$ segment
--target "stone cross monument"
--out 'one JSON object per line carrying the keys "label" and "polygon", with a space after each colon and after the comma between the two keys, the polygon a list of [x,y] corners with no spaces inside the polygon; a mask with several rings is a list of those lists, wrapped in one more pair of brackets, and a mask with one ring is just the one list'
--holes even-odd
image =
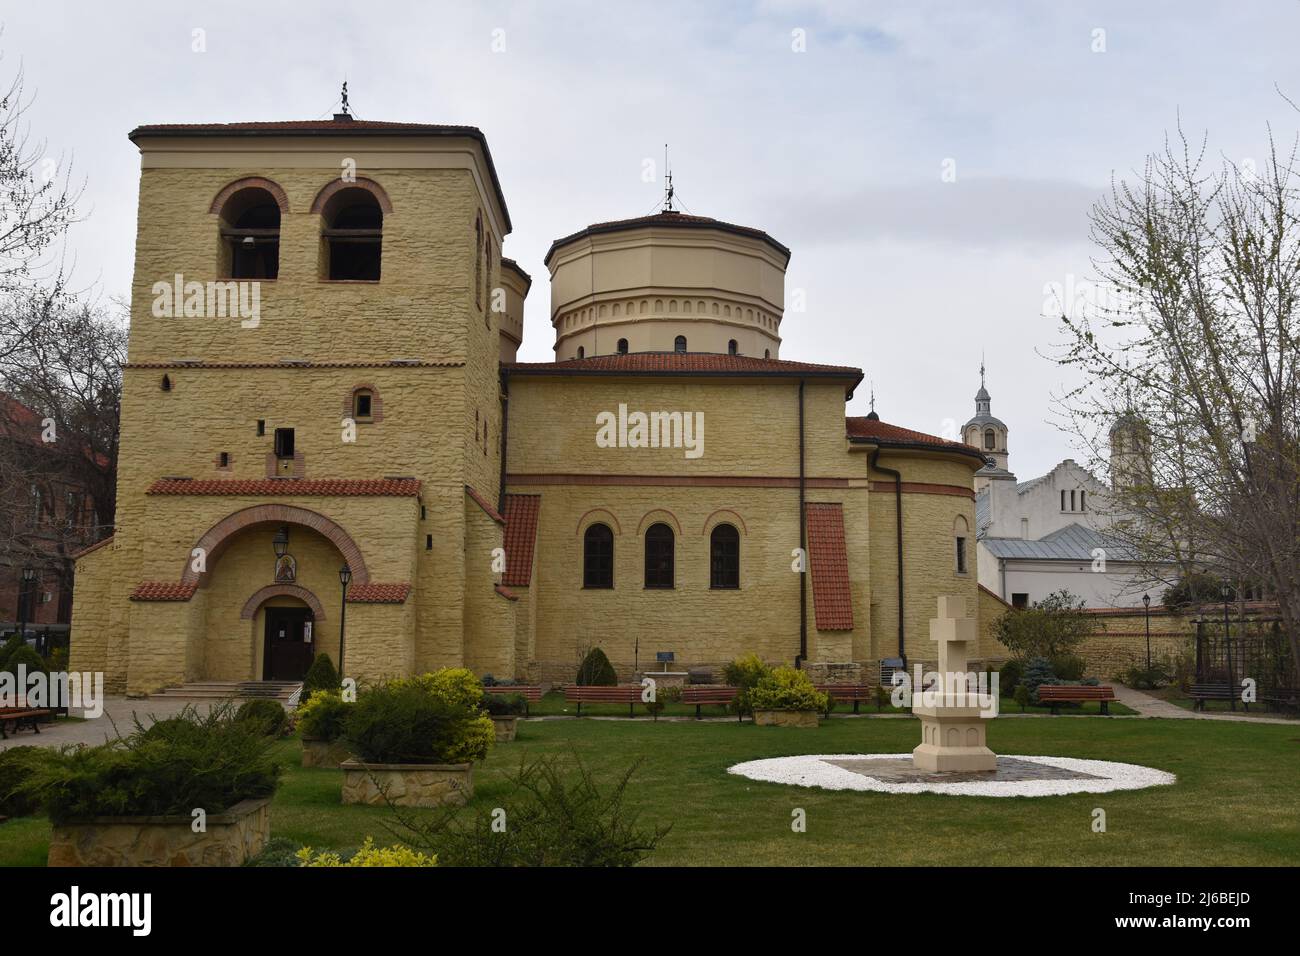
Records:
{"label": "stone cross monument", "polygon": [[985,721],[997,715],[995,708],[985,709],[980,706],[974,674],[968,674],[968,656],[977,639],[977,621],[965,616],[965,599],[959,596],[941,596],[938,600],[938,616],[930,621],[930,638],[938,643],[939,680],[932,690],[913,689],[913,713],[920,718],[922,726],[922,743],[913,750],[913,764],[917,769],[933,772],[996,771],[996,755],[987,747]]}

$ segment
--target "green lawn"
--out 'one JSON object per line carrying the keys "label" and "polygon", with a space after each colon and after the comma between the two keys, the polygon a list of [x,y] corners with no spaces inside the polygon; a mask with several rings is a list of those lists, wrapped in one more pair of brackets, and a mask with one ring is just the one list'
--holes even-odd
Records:
{"label": "green lawn", "polygon": [[[503,775],[517,767],[521,754],[577,751],[601,777],[611,778],[639,756],[645,757],[628,797],[646,821],[674,827],[648,862],[661,865],[739,864],[760,865],[1295,865],[1300,863],[1300,735],[1292,727],[1204,721],[1003,718],[990,727],[990,744],[998,752],[1072,756],[1139,763],[1178,774],[1174,786],[1112,794],[1010,799],[820,791],[758,782],[726,774],[726,767],[744,760],[801,753],[908,752],[917,742],[917,722],[898,719],[831,719],[814,730],[757,727],[733,722],[560,720],[521,722],[518,741],[498,746],[476,771],[473,810],[489,812],[508,790]],[[299,768],[299,743],[290,739],[278,745],[288,767],[273,807],[273,835],[320,848],[351,849],[371,833],[380,842],[394,842],[384,826],[389,810],[339,805],[340,772]],[[41,865],[49,827],[41,818],[0,823],[0,864]],[[1091,832],[1093,808],[1106,809],[1108,833]],[[790,830],[791,810],[806,810],[807,833]]]}

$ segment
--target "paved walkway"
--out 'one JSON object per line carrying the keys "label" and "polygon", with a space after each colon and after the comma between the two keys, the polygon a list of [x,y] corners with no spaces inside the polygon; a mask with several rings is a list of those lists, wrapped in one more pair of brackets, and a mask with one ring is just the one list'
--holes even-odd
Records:
{"label": "paved walkway", "polygon": [[1297,726],[1300,722],[1293,719],[1217,712],[1202,712],[1189,710],[1141,691],[1117,683],[1113,685],[1117,701],[1138,712],[1142,717],[1166,719],[1192,719],[1292,725]]}
{"label": "paved walkway", "polygon": [[[0,740],[0,749],[29,745],[56,746],[79,743],[94,745],[101,744],[115,735],[114,726],[125,736],[134,728],[133,715],[138,715],[145,724],[151,715],[162,719],[179,713],[188,702],[206,710],[208,702],[159,697],[148,699],[129,699],[123,696],[105,696],[103,713],[98,718],[81,720],[58,719],[53,724],[41,723],[39,735],[25,729],[11,734],[7,740]],[[79,717],[83,712],[78,708],[70,708],[70,716]]]}

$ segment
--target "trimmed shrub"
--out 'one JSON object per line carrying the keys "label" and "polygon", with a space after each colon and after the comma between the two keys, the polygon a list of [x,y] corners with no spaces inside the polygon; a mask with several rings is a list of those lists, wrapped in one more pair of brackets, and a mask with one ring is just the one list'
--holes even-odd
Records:
{"label": "trimmed shrub", "polygon": [[46,748],[34,746],[21,746],[0,751],[0,816],[19,817],[31,814],[39,810],[39,802],[34,794],[25,792],[22,788],[40,767],[52,759],[54,752]]}
{"label": "trimmed shrub", "polygon": [[20,647],[28,646],[23,638],[15,632],[8,638],[0,648],[0,670],[5,670],[10,656]]}
{"label": "trimmed shrub", "polygon": [[341,684],[341,679],[328,654],[317,652],[303,680],[302,700],[308,700],[312,694],[322,691],[339,691]]}
{"label": "trimmed shrub", "polygon": [[243,865],[247,867],[290,867],[295,868],[302,865],[296,856],[300,848],[299,844],[286,838],[273,836],[268,840],[263,849],[258,855],[246,861]]}
{"label": "trimmed shrub", "polygon": [[277,737],[283,732],[288,722],[288,716],[282,705],[277,700],[267,699],[252,699],[241,704],[235,715],[236,721],[245,721],[259,728],[264,736]]}
{"label": "trimmed shrub", "polygon": [[363,761],[375,763],[462,763],[483,758],[496,739],[492,720],[482,713],[482,689],[473,673],[465,669],[446,669],[418,677],[388,681],[369,688],[361,694],[344,721],[344,737]]}
{"label": "trimmed shrub", "polygon": [[297,725],[303,737],[312,738],[333,742],[339,739],[343,736],[346,717],[353,705],[344,701],[340,692],[335,690],[315,692],[308,700],[297,709]]}
{"label": "trimmed shrub", "polygon": [[825,712],[828,706],[827,695],[816,690],[807,673],[789,666],[781,666],[764,676],[750,694],[750,703],[754,710],[817,711]]}
{"label": "trimmed shrub", "polygon": [[751,693],[761,680],[771,673],[771,668],[755,654],[750,654],[729,662],[724,669],[724,679],[727,685],[736,687],[738,692],[730,707],[741,715],[752,714]]}
{"label": "trimmed shrub", "polygon": [[485,693],[482,698],[481,707],[492,717],[518,716],[524,714],[527,709],[527,703],[523,697],[518,694],[493,694]]}
{"label": "trimmed shrub", "polygon": [[43,804],[55,825],[85,817],[179,815],[188,818],[195,807],[212,814],[224,811],[243,800],[271,796],[279,784],[280,767],[273,755],[274,740],[263,735],[255,721],[235,719],[233,707],[223,701],[202,714],[189,705],[177,716],[145,726],[136,718],[133,733],[94,747],[67,747],[51,753],[51,758],[36,768],[22,790]]}
{"label": "trimmed shrub", "polygon": [[1144,661],[1140,663],[1135,663],[1122,672],[1119,678],[1125,685],[1137,689],[1155,689],[1170,681],[1171,676],[1161,664],[1153,662],[1152,666],[1147,668]]}
{"label": "trimmed shrub", "polygon": [[604,651],[598,647],[594,647],[585,656],[580,666],[575,679],[578,686],[613,686],[617,684],[617,678],[616,673]]}
{"label": "trimmed shrub", "polygon": [[395,844],[390,847],[376,847],[371,837],[367,836],[362,846],[352,855],[345,860],[338,853],[330,852],[313,853],[311,847],[303,847],[296,855],[302,867],[433,867],[438,865],[436,856],[422,854],[402,844]]}
{"label": "trimmed shrub", "polygon": [[11,652],[1,670],[17,675],[19,666],[24,664],[27,674],[46,671],[46,663],[42,658],[33,648],[26,644],[22,644]]}
{"label": "trimmed shrub", "polygon": [[1023,672],[1023,665],[1020,661],[1014,659],[1006,661],[999,672],[999,688],[1001,696],[1013,696],[1016,688],[1020,683]]}

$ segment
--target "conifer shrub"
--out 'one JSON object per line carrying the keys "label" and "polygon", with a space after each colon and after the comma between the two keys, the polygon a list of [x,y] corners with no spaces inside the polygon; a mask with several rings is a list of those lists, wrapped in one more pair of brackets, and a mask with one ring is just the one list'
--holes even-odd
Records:
{"label": "conifer shrub", "polygon": [[789,666],[782,666],[775,669],[761,679],[750,694],[750,702],[753,710],[818,711],[825,712],[828,708],[827,694],[817,691],[806,672]]}
{"label": "conifer shrub", "polygon": [[45,808],[53,824],[89,817],[174,815],[189,818],[193,809],[202,807],[209,815],[222,812],[243,800],[271,796],[279,784],[280,767],[273,755],[274,740],[264,735],[257,721],[236,719],[232,705],[222,701],[203,714],[189,705],[177,716],[145,726],[137,716],[132,733],[95,747],[69,746],[50,752],[49,760],[38,764],[21,790]]}
{"label": "conifer shrub", "polygon": [[321,691],[339,691],[341,683],[341,679],[328,654],[317,652],[303,680],[302,700],[308,700],[312,694]]}
{"label": "conifer shrub", "polygon": [[46,662],[34,649],[25,643],[15,648],[8,656],[1,670],[17,675],[19,666],[24,664],[27,674],[46,671]]}
{"label": "conifer shrub", "polygon": [[586,655],[581,663],[575,679],[577,686],[614,686],[618,683],[616,673],[607,656],[601,648],[593,647]]}
{"label": "conifer shrub", "polygon": [[332,742],[340,739],[343,735],[346,718],[353,705],[344,701],[339,690],[327,691],[322,690],[314,694],[297,709],[297,725],[303,737]]}
{"label": "conifer shrub", "polygon": [[1016,659],[1012,659],[1004,663],[999,672],[999,691],[1002,696],[1013,696],[1016,688],[1020,683],[1024,668],[1022,662]]}
{"label": "conifer shrub", "polygon": [[241,704],[235,715],[236,720],[248,722],[259,729],[264,736],[277,737],[285,730],[288,723],[288,716],[284,708],[278,701],[270,699],[251,699]]}
{"label": "conifer shrub", "polygon": [[416,763],[453,764],[482,759],[493,744],[496,734],[491,719],[482,712],[482,688],[474,674],[464,668],[454,668],[414,677],[380,683],[363,690],[344,721],[344,738],[363,761],[373,763]]}
{"label": "conifer shrub", "polygon": [[24,791],[23,787],[39,768],[50,761],[54,752],[46,748],[34,746],[19,746],[0,751],[0,816],[17,817],[28,815],[38,810],[38,803],[34,794]]}

